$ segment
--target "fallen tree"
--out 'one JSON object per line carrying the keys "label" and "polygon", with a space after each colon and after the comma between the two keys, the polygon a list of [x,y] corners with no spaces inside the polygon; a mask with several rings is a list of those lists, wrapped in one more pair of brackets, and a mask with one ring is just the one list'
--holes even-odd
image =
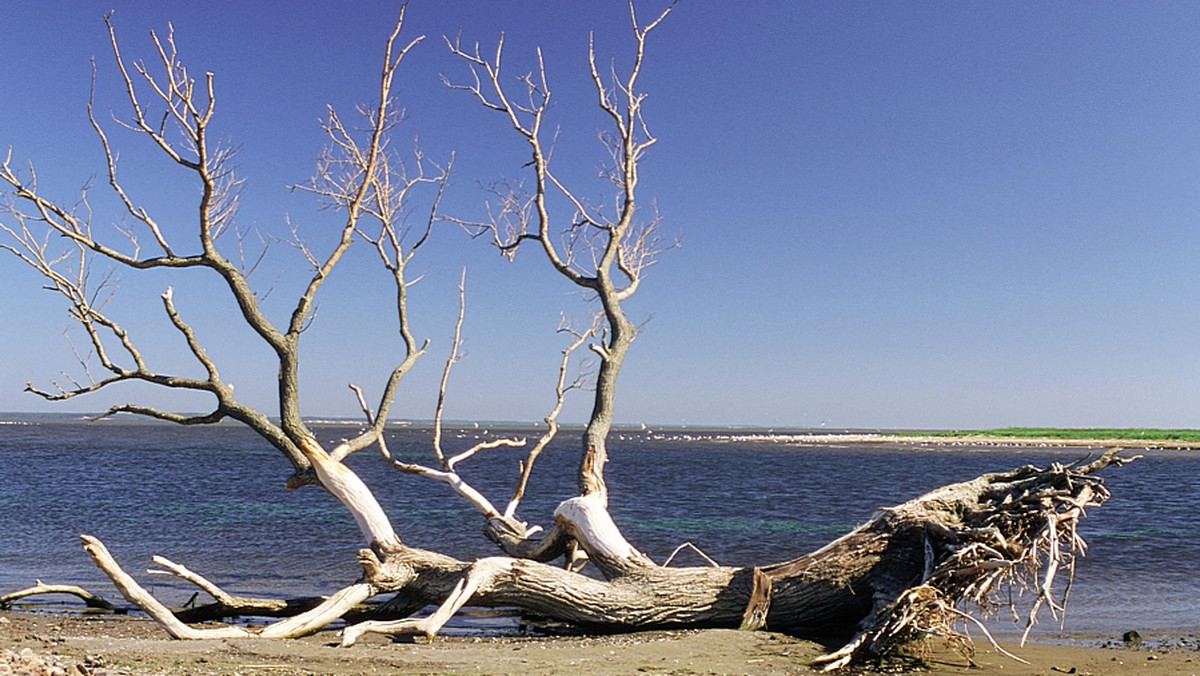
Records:
{"label": "fallen tree", "polygon": [[[1087,507],[1101,505],[1109,495],[1096,471],[1129,461],[1111,450],[1090,463],[1075,466],[1023,467],[943,487],[898,506],[882,510],[865,524],[815,552],[791,560],[762,567],[665,568],[648,561],[632,565],[630,552],[613,552],[588,534],[613,527],[589,498],[568,499],[555,513],[557,525],[572,535],[606,577],[601,580],[553,565],[508,556],[465,562],[393,541],[359,551],[362,579],[298,618],[257,630],[239,628],[195,629],[185,626],[124,573],[98,540],[84,536],[86,550],[131,601],[160,621],[175,638],[203,638],[233,635],[296,636],[311,632],[354,605],[379,593],[396,592],[411,609],[438,604],[438,611],[426,618],[381,622],[370,619],[344,628],[342,645],[350,645],[364,633],[420,633],[432,638],[462,605],[517,606],[592,630],[621,631],[656,628],[709,627],[771,630],[824,639],[853,638],[829,659],[836,667],[860,652],[872,655],[888,654],[924,633],[964,641],[957,627],[973,619],[958,608],[966,602],[988,613],[1001,603],[1001,591],[1028,590],[1033,598],[1026,622],[1026,636],[1044,604],[1056,615],[1063,608],[1052,587],[1060,570],[1073,574],[1074,557],[1085,547],[1075,528]],[[216,589],[212,594],[232,611],[255,613],[256,604],[236,601]],[[212,587],[184,573],[208,592]]]}
{"label": "fallen tree", "polygon": [[[393,595],[383,606],[393,619],[357,621],[343,628],[343,646],[367,632],[436,634],[463,605],[514,606],[592,630],[617,631],[671,627],[761,628],[845,642],[827,661],[834,668],[862,656],[887,654],[920,634],[961,640],[967,602],[989,611],[1006,588],[1027,588],[1033,595],[1029,627],[1042,607],[1060,611],[1051,585],[1084,545],[1075,528],[1086,507],[1101,504],[1108,495],[1095,471],[1123,462],[1113,451],[1081,467],[1022,468],[948,486],[879,513],[867,523],[819,550],[789,561],[756,567],[666,567],[653,562],[626,540],[609,514],[604,469],[619,371],[638,329],[620,305],[635,292],[658,251],[657,214],[643,220],[637,199],[638,162],[654,141],[643,119],[637,81],[648,35],[670,12],[673,4],[644,26],[630,5],[635,57],[629,73],[607,86],[591,51],[591,74],[601,110],[613,129],[603,136],[612,162],[604,177],[616,190],[609,214],[581,199],[553,173],[541,130],[552,99],[543,69],[523,78],[520,104],[505,91],[500,74],[501,41],[490,59],[456,40],[446,43],[473,73],[470,85],[458,86],[504,117],[531,150],[532,188],[497,187],[500,208],[484,222],[447,218],[490,240],[507,256],[531,241],[561,277],[593,295],[601,310],[587,328],[563,324],[567,336],[545,432],[537,441],[495,438],[453,454],[441,443],[441,419],[451,368],[458,358],[463,305],[437,397],[430,465],[393,459],[383,435],[399,383],[426,350],[409,326],[407,265],[430,238],[450,169],[417,154],[406,167],[387,145],[388,131],[399,121],[391,100],[392,80],[403,58],[422,38],[400,45],[403,12],[385,43],[377,103],[364,111],[365,133],[330,111],[324,127],[330,141],[311,182],[299,187],[336,208],[342,219],[336,244],[320,255],[294,233],[293,241],[312,271],[283,324],[270,320],[249,280],[253,269],[222,253],[222,236],[234,231],[239,182],[228,163],[232,151],[209,140],[216,93],[212,73],[198,83],[178,60],[172,36],[154,40],[163,70],[156,75],[140,62],[128,67],[107,17],[113,58],[124,81],[130,111],[122,126],[144,137],[200,185],[196,238],[191,254],[172,243],[158,221],[123,189],[108,136],[89,108],[89,116],[107,158],[108,184],[133,223],[124,245],[107,243],[93,232],[89,211],[83,215],[40,192],[32,169],[24,176],[11,166],[11,148],[0,168],[0,178],[9,188],[6,250],[33,268],[68,302],[72,317],[86,333],[94,364],[82,359],[85,378],[63,387],[26,389],[50,401],[64,400],[130,381],[207,393],[216,403],[207,414],[189,415],[136,403],[113,406],[104,415],[129,413],[191,426],[233,419],[253,429],[292,462],[288,488],[321,485],[353,515],[367,546],[357,554],[363,576],[328,598],[292,603],[234,597],[185,567],[161,558],[155,562],[215,597],[219,613],[286,617],[262,628],[190,626],[127,574],[99,540],[84,535],[84,548],[125,597],[159,622],[174,638],[293,637],[318,631],[336,620],[359,616],[360,604],[382,593]],[[374,407],[361,387],[351,384],[366,420],[362,434],[327,448],[317,441],[300,414],[300,337],[314,319],[315,296],[354,243],[372,248],[391,279],[391,304],[397,319],[403,355],[378,387]],[[93,259],[133,270],[197,268],[215,274],[232,298],[242,321],[275,355],[278,371],[278,417],[271,417],[239,400],[168,289],[161,296],[163,311],[205,375],[190,377],[154,369],[129,332],[105,311],[102,288],[89,287]],[[342,460],[372,446],[396,470],[445,483],[478,510],[501,555],[467,562],[405,544],[371,491]],[[567,378],[575,351],[586,344],[598,358],[591,417],[582,438],[577,494],[561,501],[546,531],[518,518],[519,506],[539,454],[556,433],[565,395],[585,382]],[[476,454],[499,446],[528,447],[503,510],[465,481],[455,468]],[[429,217],[421,229],[404,237],[413,194],[431,187]],[[552,219],[552,202],[568,205],[571,217]],[[143,254],[135,232],[148,235],[155,252]],[[438,610],[422,619],[411,616],[430,604]],[[106,374],[94,380],[88,365],[97,364]],[[585,561],[595,573],[577,570]]]}

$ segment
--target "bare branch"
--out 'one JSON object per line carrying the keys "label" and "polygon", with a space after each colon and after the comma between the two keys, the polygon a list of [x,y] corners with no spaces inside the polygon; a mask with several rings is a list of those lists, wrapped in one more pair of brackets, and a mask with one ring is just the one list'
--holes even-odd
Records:
{"label": "bare branch", "polygon": [[78,216],[73,211],[42,196],[37,190],[36,177],[31,168],[29,181],[23,180],[11,166],[11,148],[0,168],[0,180],[7,184],[13,189],[15,197],[29,207],[30,211],[21,211],[16,204],[9,202],[4,205],[4,211],[21,223],[42,223],[50,230],[72,242],[112,261],[136,269],[194,267],[207,264],[202,256],[180,256],[170,255],[148,258],[141,258],[121,252],[93,238],[89,220]]}
{"label": "bare branch", "polygon": [[[531,206],[536,213],[536,237],[527,236],[525,226],[521,225],[514,237],[502,237],[498,229],[492,229],[502,251],[515,247],[522,240],[535,238],[541,243],[544,253],[559,273],[581,286],[591,286],[592,282],[573,268],[555,246],[551,236],[546,201],[548,154],[544,149],[541,138],[542,122],[552,100],[540,49],[536,52],[539,66],[536,77],[531,73],[519,79],[525,86],[527,103],[513,104],[500,81],[503,34],[497,41],[496,53],[490,61],[481,56],[477,43],[471,52],[462,49],[459,40],[444,39],[452,54],[466,61],[474,81],[471,85],[456,85],[446,82],[451,88],[470,92],[486,107],[504,114],[512,127],[529,145],[532,156],[529,166],[533,168],[535,183]],[[513,211],[507,205],[500,213],[505,214],[522,213],[520,223],[525,223],[527,210]],[[486,76],[488,91],[484,92],[480,71]],[[509,204],[518,204],[524,200],[516,198],[505,201]]]}
{"label": "bare branch", "polygon": [[380,444],[381,454],[392,462],[393,466],[406,473],[414,474],[446,483],[458,494],[466,499],[484,516],[490,518],[500,518],[500,514],[488,499],[462,479],[455,469],[456,465],[481,451],[505,447],[519,447],[525,445],[525,440],[503,438],[481,442],[447,459],[441,444],[444,408],[449,377],[453,366],[460,357],[462,324],[465,316],[465,276],[467,271],[463,268],[459,284],[459,308],[450,349],[442,374],[434,417],[432,447],[440,469],[432,469],[419,464],[407,463],[391,459],[385,445]]}
{"label": "bare branch", "polygon": [[0,596],[0,609],[10,609],[15,601],[34,595],[51,594],[68,594],[73,595],[83,600],[86,606],[90,608],[99,608],[112,611],[116,608],[111,602],[80,587],[73,585],[47,585],[40,580],[36,580],[34,586]]}
{"label": "bare branch", "polygon": [[[88,117],[105,153],[108,183],[133,224],[118,228],[132,247],[132,254],[103,243],[93,236],[86,190],[76,208],[64,206],[40,194],[32,167],[24,178],[11,165],[11,149],[0,166],[0,181],[13,188],[3,207],[15,220],[3,228],[12,239],[2,247],[42,274],[69,303],[72,316],[84,330],[91,345],[90,356],[112,375],[94,380],[85,364],[86,379],[48,390],[28,389],[48,399],[63,399],[95,391],[121,381],[136,380],[168,387],[206,391],[217,397],[217,405],[209,415],[185,416],[135,404],[120,405],[107,413],[130,412],[185,424],[209,422],[232,416],[252,426],[286,453],[300,473],[309,464],[296,448],[309,435],[299,415],[297,374],[299,334],[312,319],[316,290],[333,269],[365,215],[387,220],[389,228],[400,228],[407,189],[421,183],[445,183],[446,173],[417,154],[416,174],[394,171],[388,161],[386,134],[398,118],[391,110],[390,91],[395,69],[420,37],[401,47],[397,41],[403,18],[402,11],[386,44],[377,106],[368,112],[369,138],[360,143],[332,112],[328,129],[336,143],[360,168],[357,180],[343,184],[348,198],[340,203],[346,217],[341,244],[322,259],[306,249],[297,233],[293,239],[314,265],[314,276],[299,299],[286,332],[279,331],[260,310],[261,297],[252,290],[246,279],[258,262],[247,264],[241,234],[234,224],[241,182],[230,169],[234,148],[210,143],[208,129],[215,107],[214,79],[210,73],[198,84],[179,60],[172,28],[164,36],[150,34],[157,56],[156,73],[139,61],[130,65],[122,54],[110,16],[105,19],[113,56],[124,85],[128,111],[123,127],[150,138],[159,151],[197,178],[201,188],[197,212],[198,255],[179,255],[156,220],[119,181],[116,153],[94,110],[94,98],[89,99]],[[224,384],[193,329],[182,319],[168,294],[164,299],[167,315],[208,377],[197,379],[158,373],[146,364],[131,337],[102,308],[112,290],[107,276],[97,285],[88,281],[93,256],[136,269],[167,267],[207,267],[223,277],[246,323],[279,355],[281,379],[279,410],[283,428],[233,399],[232,388]],[[390,377],[383,396],[389,405],[397,383],[423,349],[411,336],[404,313],[404,278],[397,273],[398,302],[407,355]],[[225,259],[214,244],[230,228],[239,234],[237,263]],[[139,235],[144,228],[162,254],[148,257],[140,255]],[[377,423],[359,443],[366,445],[382,426],[388,405],[382,405]],[[50,250],[60,242],[67,242],[66,250]],[[429,236],[429,224],[420,242]]]}
{"label": "bare branch", "polygon": [[485,517],[499,517],[500,514],[488,499],[470,485],[456,472],[452,470],[437,470],[413,463],[407,463],[392,459],[392,463],[395,468],[403,472],[437,480],[447,484],[458,494],[469,502]]}
{"label": "bare branch", "polygon": [[174,423],[182,425],[200,425],[215,424],[226,418],[226,414],[219,410],[205,415],[185,415],[161,410],[156,408],[131,404],[120,404],[112,407],[105,412],[92,418],[93,421],[110,417],[119,413],[127,413]]}
{"label": "bare branch", "polygon": [[[406,267],[421,246],[427,242],[438,215],[438,208],[448,180],[453,161],[453,155],[444,168],[431,163],[418,150],[414,152],[416,159],[416,174],[411,176],[404,172],[402,162],[400,172],[394,175],[390,170],[381,171],[376,182],[374,207],[366,211],[378,221],[378,234],[367,233],[361,225],[356,225],[355,230],[358,236],[373,245],[384,268],[391,273],[395,291],[395,306],[400,335],[404,344],[405,356],[392,372],[385,385],[378,404],[378,414],[371,414],[360,389],[352,384],[359,398],[360,406],[367,415],[369,426],[359,437],[345,442],[342,453],[347,454],[363,449],[377,442],[381,444],[381,450],[387,458],[387,454],[382,435],[396,390],[401,380],[427,348],[428,340],[419,346],[411,329],[407,307],[407,294],[410,283],[405,276]],[[437,184],[437,189],[423,230],[415,242],[406,247],[404,243],[403,218],[410,190],[419,184]],[[437,174],[426,174],[426,163],[437,169]],[[318,185],[315,179],[313,185],[299,189],[309,190]],[[386,154],[382,163],[387,164]]]}
{"label": "bare branch", "polygon": [[663,567],[667,567],[682,550],[687,549],[691,549],[713,567],[719,567],[720,565],[691,542],[684,542],[676,547],[663,563]]}
{"label": "bare branch", "polygon": [[406,7],[402,7],[393,31],[386,41],[382,72],[380,77],[378,105],[367,114],[371,125],[369,137],[364,146],[359,143],[331,108],[326,127],[327,134],[342,155],[332,163],[348,162],[352,168],[350,172],[337,176],[328,173],[328,168],[319,170],[319,176],[327,187],[323,189],[316,187],[322,183],[314,183],[314,189],[332,198],[345,215],[345,220],[338,243],[318,267],[292,313],[288,331],[289,335],[298,335],[305,324],[317,291],[348,249],[359,226],[359,220],[365,211],[373,189],[377,191],[387,184],[386,161],[381,159],[385,152],[385,135],[395,121],[391,109],[391,91],[394,74],[404,56],[424,38],[420,35],[396,52],[396,42],[401,28]]}
{"label": "bare branch", "polygon": [[[637,83],[644,62],[646,36],[660,24],[674,7],[674,2],[649,23],[641,27],[631,3],[630,17],[634,42],[633,63],[626,77],[607,86],[598,68],[594,40],[588,37],[589,71],[599,107],[610,129],[600,135],[613,164],[604,174],[616,189],[613,212],[608,216],[579,197],[579,193],[565,185],[549,168],[551,153],[542,132],[551,97],[541,52],[537,52],[537,70],[517,79],[524,90],[524,97],[509,96],[501,80],[502,35],[493,58],[487,59],[477,46],[464,48],[460,38],[444,40],[452,53],[464,61],[472,77],[469,85],[447,83],[451,88],[469,92],[486,108],[503,113],[514,131],[525,140],[532,156],[528,166],[532,175],[528,185],[509,182],[491,191],[499,200],[497,205],[488,204],[488,220],[451,219],[477,236],[488,234],[501,252],[511,258],[520,244],[535,238],[551,266],[567,280],[595,295],[603,310],[607,325],[603,343],[593,348],[601,358],[592,413],[584,437],[579,475],[580,495],[596,494],[606,504],[606,488],[602,472],[607,458],[605,441],[613,420],[616,381],[626,352],[637,331],[620,305],[639,288],[643,271],[651,265],[660,248],[655,232],[658,216],[639,224],[637,202],[638,166],[646,150],[656,142],[641,114],[645,98]],[[564,198],[573,209],[570,220],[550,218],[549,199],[551,191]]]}
{"label": "bare branch", "polygon": [[506,447],[513,448],[525,446],[526,439],[499,438],[493,440],[481,442],[461,452],[446,460],[445,465],[449,471],[454,471],[454,467],[460,462],[470,458],[480,451],[491,450]]}
{"label": "bare branch", "polygon": [[219,397],[223,394],[229,397],[232,393],[232,389],[223,386],[216,366],[197,339],[194,330],[186,323],[182,319],[176,309],[173,298],[173,289],[169,287],[162,297],[165,309],[172,323],[184,336],[193,355],[205,369],[209,376],[208,380],[214,391]]}
{"label": "bare branch", "polygon": [[573,337],[572,342],[562,351],[555,391],[555,403],[550,412],[545,418],[547,429],[530,449],[521,463],[519,478],[504,513],[505,518],[513,519],[526,489],[535,462],[540,454],[556,435],[558,430],[557,420],[565,402],[566,393],[582,385],[582,374],[571,383],[567,384],[567,375],[572,354],[581,346],[596,335],[602,318],[598,315],[593,318],[593,324],[585,331],[574,331],[564,322],[560,325],[559,332],[567,333]]}
{"label": "bare branch", "polygon": [[461,273],[458,287],[459,297],[459,309],[454,329],[450,352],[443,369],[435,410],[432,443],[434,452],[439,464],[443,469],[448,471],[452,469],[446,459],[441,445],[442,425],[447,384],[452,367],[460,357],[461,341],[461,329],[465,312],[465,278],[466,272],[465,267]]}

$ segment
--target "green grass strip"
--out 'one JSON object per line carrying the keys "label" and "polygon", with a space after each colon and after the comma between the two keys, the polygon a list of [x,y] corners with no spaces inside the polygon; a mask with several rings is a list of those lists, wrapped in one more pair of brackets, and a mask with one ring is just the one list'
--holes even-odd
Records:
{"label": "green grass strip", "polygon": [[1200,430],[1192,429],[1124,428],[1063,428],[1041,427],[1007,427],[995,429],[918,431],[897,433],[898,437],[916,435],[938,437],[953,437],[976,436],[1021,439],[1087,439],[1106,440],[1200,442]]}

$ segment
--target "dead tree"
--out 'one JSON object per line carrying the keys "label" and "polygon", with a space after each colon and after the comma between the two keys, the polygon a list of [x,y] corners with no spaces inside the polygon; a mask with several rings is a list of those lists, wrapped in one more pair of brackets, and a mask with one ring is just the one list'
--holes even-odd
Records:
{"label": "dead tree", "polygon": [[[126,573],[98,540],[84,535],[84,547],[127,599],[149,613],[176,639],[238,636],[291,637],[318,631],[377,594],[394,594],[388,606],[406,619],[350,624],[342,640],[349,646],[364,632],[434,634],[465,604],[518,606],[587,628],[611,631],[669,627],[764,628],[809,636],[836,634],[848,643],[828,659],[833,667],[859,655],[885,653],[916,635],[959,637],[965,602],[989,609],[1004,586],[1030,589],[1034,599],[1030,623],[1041,607],[1060,610],[1051,584],[1083,545],[1074,528],[1086,507],[1102,503],[1108,495],[1095,471],[1122,461],[1113,452],[1081,467],[1022,468],[943,488],[877,515],[854,531],[811,554],[764,567],[669,568],[657,565],[627,542],[609,516],[603,472],[617,375],[636,328],[620,305],[636,290],[656,251],[655,216],[640,221],[636,197],[638,161],[654,140],[643,121],[637,84],[647,35],[668,13],[643,26],[629,7],[637,51],[630,74],[608,86],[591,59],[599,106],[613,123],[611,181],[617,190],[616,211],[607,217],[567,189],[552,173],[540,129],[551,98],[543,71],[524,80],[527,103],[511,103],[499,79],[499,46],[492,61],[451,42],[451,50],[470,64],[477,80],[464,88],[504,115],[532,149],[533,192],[508,192],[493,221],[475,225],[508,254],[524,241],[537,242],[555,270],[572,283],[595,294],[604,319],[587,329],[570,329],[545,435],[529,447],[512,494],[503,511],[461,479],[455,465],[497,445],[520,445],[523,440],[498,440],[450,454],[435,433],[433,465],[404,464],[389,457],[383,435],[398,383],[427,349],[409,328],[407,266],[429,238],[448,171],[418,153],[406,166],[388,149],[388,132],[398,120],[391,103],[392,79],[405,54],[422,39],[399,43],[403,12],[385,43],[376,104],[362,110],[366,131],[358,133],[331,109],[324,126],[330,144],[311,182],[300,187],[335,207],[342,220],[335,243],[325,252],[313,251],[297,233],[293,241],[312,272],[282,325],[269,320],[248,278],[250,270],[223,255],[220,242],[232,231],[239,181],[230,168],[230,148],[213,143],[209,133],[217,87],[211,73],[196,81],[178,59],[172,37],[154,38],[160,70],[124,60],[110,21],[109,38],[129,106],[123,128],[142,136],[200,186],[192,242],[172,242],[155,217],[124,189],[107,133],[89,108],[89,117],[106,155],[109,187],[134,225],[116,245],[92,229],[90,209],[76,209],[40,191],[34,170],[18,171],[9,150],[0,168],[4,197],[5,250],[34,269],[66,300],[72,317],[86,334],[93,361],[81,358],[84,377],[53,388],[26,388],[49,402],[70,399],[130,381],[206,393],[215,403],[206,415],[186,415],[143,404],[118,404],[104,414],[130,413],[191,426],[233,419],[253,429],[292,462],[289,488],[319,484],[353,515],[363,535],[362,577],[325,600],[282,607],[269,600],[232,597],[196,573],[163,558],[156,562],[236,611],[291,616],[261,628],[188,626]],[[299,346],[320,289],[354,243],[372,247],[391,278],[391,306],[398,320],[401,353],[370,406],[362,388],[352,384],[367,421],[362,434],[331,447],[322,446],[300,417]],[[105,310],[106,282],[92,283],[93,260],[135,271],[195,268],[220,279],[247,327],[276,355],[279,420],[240,402],[203,345],[204,330],[193,328],[169,287],[161,296],[163,311],[205,376],[189,377],[157,369],[138,347],[137,338]],[[396,469],[445,482],[479,509],[505,555],[468,562],[406,545],[367,486],[342,461],[349,454],[375,445]],[[572,353],[589,340],[600,357],[592,417],[584,436],[578,495],[559,504],[549,532],[540,538],[515,515],[535,460],[555,430],[564,395],[577,384],[566,377]],[[432,191],[427,222],[406,237],[402,217],[420,188]],[[546,202],[553,189],[575,207],[560,248]],[[581,547],[603,580],[547,562]],[[429,618],[407,617],[430,603],[439,607]],[[458,350],[458,328],[438,401]],[[149,239],[151,252],[143,253],[138,237]]]}
{"label": "dead tree", "polygon": [[[609,494],[603,473],[607,462],[607,440],[614,418],[616,386],[621,367],[638,329],[621,304],[637,291],[646,269],[653,264],[662,247],[657,233],[658,215],[653,209],[648,217],[638,199],[639,162],[656,141],[645,122],[641,108],[645,97],[638,87],[648,36],[674,9],[674,1],[651,22],[641,26],[632,1],[628,7],[634,41],[633,62],[624,78],[613,71],[606,78],[599,69],[593,40],[588,40],[590,73],[600,109],[611,128],[600,133],[609,161],[604,172],[614,191],[611,209],[591,204],[557,177],[551,167],[552,150],[544,137],[552,96],[540,50],[537,55],[538,70],[519,79],[521,92],[513,96],[502,83],[503,34],[490,58],[484,56],[477,43],[468,48],[458,38],[445,40],[451,52],[467,64],[473,80],[468,84],[445,83],[452,88],[467,92],[486,108],[502,114],[517,135],[525,141],[533,158],[529,161],[532,188],[525,190],[523,182],[501,182],[493,189],[498,206],[483,223],[451,218],[478,236],[487,236],[502,253],[512,258],[525,241],[539,248],[555,271],[573,285],[593,295],[600,307],[602,341],[590,345],[599,358],[591,413],[582,437],[582,451],[578,474],[579,496],[572,504],[585,507],[606,522],[603,531],[578,533],[580,526],[557,519],[551,531],[534,540],[505,521],[491,520],[488,534],[509,555],[548,561],[575,547],[582,535],[592,546],[625,553],[619,569],[654,566],[653,562],[628,544],[606,514]],[[557,193],[571,208],[570,217],[551,213],[550,193]]]}

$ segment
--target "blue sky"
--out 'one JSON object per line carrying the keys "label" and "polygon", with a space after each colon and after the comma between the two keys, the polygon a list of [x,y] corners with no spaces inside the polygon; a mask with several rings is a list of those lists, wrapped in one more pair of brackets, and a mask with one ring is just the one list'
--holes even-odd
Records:
{"label": "blue sky", "polygon": [[[617,418],[627,423],[738,424],[774,427],[1193,426],[1200,424],[1200,281],[1195,273],[1200,234],[1200,5],[1192,3],[972,3],[712,2],[684,0],[650,40],[643,79],[646,119],[659,139],[642,166],[642,196],[657,200],[665,233],[681,239],[652,269],[629,307],[633,317],[649,318],[622,375]],[[182,57],[194,72],[216,72],[217,130],[240,147],[236,166],[247,181],[239,221],[280,235],[289,216],[318,247],[337,219],[284,186],[306,180],[323,140],[317,124],[327,103],[345,113],[372,97],[383,42],[397,9],[393,2],[346,3],[334,14],[322,3],[110,2],[127,57],[150,58],[149,31],[173,22]],[[555,164],[585,195],[603,196],[594,171],[604,157],[594,132],[601,125],[585,64],[588,30],[595,31],[602,63],[628,64],[630,39],[623,3],[412,1],[404,34],[429,36],[406,60],[398,80],[399,104],[409,112],[396,145],[416,139],[431,158],[457,157],[443,211],[470,219],[482,216],[483,184],[518,173],[529,155],[502,120],[438,79],[465,75],[440,41],[448,33],[490,48],[501,31],[506,33],[505,65],[514,76],[531,70],[534,45],[542,45],[555,98],[552,123],[562,128]],[[511,264],[445,224],[413,267],[425,277],[413,288],[413,329],[433,346],[401,392],[396,416],[429,419],[453,324],[457,277],[467,267],[466,356],[453,375],[447,415],[467,419],[539,420],[546,413],[561,341],[552,333],[560,315],[586,316],[583,300],[531,250]],[[43,190],[68,202],[104,165],[85,115],[91,55],[98,56],[98,102],[103,110],[120,104],[99,4],[7,2],[0,42],[0,140],[18,162],[33,161]],[[325,289],[315,325],[304,337],[304,412],[310,415],[353,415],[358,411],[347,382],[377,391],[398,349],[378,271],[366,256],[353,259]],[[195,374],[155,300],[168,284],[244,399],[271,411],[274,376],[267,351],[238,329],[219,286],[192,271],[179,280],[125,271],[111,307],[162,370]],[[73,368],[64,307],[12,259],[1,259],[0,411],[51,408],[20,389]],[[196,188],[134,137],[109,124],[129,188],[185,238]],[[282,315],[301,278],[296,253],[276,246],[255,281],[276,288],[269,310]],[[151,401],[188,410],[204,409],[207,401],[130,388],[68,403],[54,410],[97,411],[116,401]],[[118,218],[98,187],[93,195],[98,228]],[[564,417],[578,421],[586,415],[587,396],[575,396]],[[641,3],[642,16],[658,12],[662,3]]]}

